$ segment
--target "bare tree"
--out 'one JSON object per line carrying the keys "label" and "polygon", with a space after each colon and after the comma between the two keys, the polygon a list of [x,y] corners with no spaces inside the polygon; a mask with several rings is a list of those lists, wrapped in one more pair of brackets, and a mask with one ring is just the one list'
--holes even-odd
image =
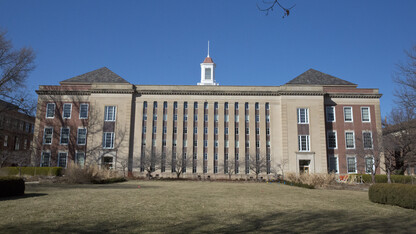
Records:
{"label": "bare tree", "polygon": [[416,45],[409,51],[405,51],[407,56],[407,60],[397,65],[397,69],[393,77],[395,82],[398,86],[395,92],[396,101],[401,109],[407,111],[407,118],[411,119],[415,119],[416,107]]}
{"label": "bare tree", "polygon": [[32,49],[28,47],[24,47],[19,50],[14,49],[10,40],[6,39],[6,31],[0,31],[0,98],[8,102],[18,106],[28,114],[33,114],[34,106],[34,102],[30,92],[25,91],[25,83],[28,75],[35,67],[34,63],[35,55]]}
{"label": "bare tree", "polygon": [[[383,138],[377,134],[375,138],[370,135],[365,139],[359,135],[356,139],[357,144],[356,147],[356,153],[359,158],[365,163],[363,164],[359,164],[360,169],[366,173],[371,174],[373,185],[375,182],[375,176],[377,171],[380,167],[383,155],[383,148],[381,143]],[[363,134],[367,134],[365,131]]]}
{"label": "bare tree", "polygon": [[225,160],[221,165],[220,163],[220,168],[221,166],[224,170],[224,173],[228,175],[230,181],[233,174],[236,174],[236,162],[233,160]]}
{"label": "bare tree", "polygon": [[295,4],[290,7],[286,7],[281,4],[279,0],[267,1],[263,0],[261,1],[261,5],[260,7],[259,2],[255,3],[257,4],[258,11],[259,10],[263,12],[267,15],[276,8],[280,9],[283,11],[283,15],[282,18],[289,16],[290,12],[290,10],[296,6],[296,4]]}
{"label": "bare tree", "polygon": [[166,153],[167,157],[165,159],[163,163],[168,167],[170,167],[176,174],[177,178],[181,178],[179,177],[185,172],[187,167],[191,166],[193,161],[192,157],[188,157],[182,153],[173,153],[169,151],[169,152]]}
{"label": "bare tree", "polygon": [[142,152],[140,160],[140,164],[141,170],[146,171],[146,176],[149,180],[150,179],[154,176],[151,174],[157,170],[161,169],[162,165],[162,154],[156,149],[147,149],[143,151]]}
{"label": "bare tree", "polygon": [[256,180],[258,180],[258,175],[263,172],[266,172],[267,168],[267,160],[266,155],[262,154],[257,154],[259,155],[251,156],[249,158],[249,162],[248,162],[250,170],[256,175]]}
{"label": "bare tree", "polygon": [[[284,180],[284,176],[285,168],[289,161],[287,160],[289,159],[281,159],[279,163],[278,162],[272,170],[275,175],[276,180],[279,176],[280,175],[282,176],[282,180]],[[282,174],[279,174],[280,173]]]}

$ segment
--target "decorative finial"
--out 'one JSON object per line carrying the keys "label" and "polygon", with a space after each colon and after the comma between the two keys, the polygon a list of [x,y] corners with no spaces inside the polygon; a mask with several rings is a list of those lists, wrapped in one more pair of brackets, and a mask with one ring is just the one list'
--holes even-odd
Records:
{"label": "decorative finial", "polygon": [[207,57],[211,57],[209,55],[209,39],[208,41],[208,53]]}

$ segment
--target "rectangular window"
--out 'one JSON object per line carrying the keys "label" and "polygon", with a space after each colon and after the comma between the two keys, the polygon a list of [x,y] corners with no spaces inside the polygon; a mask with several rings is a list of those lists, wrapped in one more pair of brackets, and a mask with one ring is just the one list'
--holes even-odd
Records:
{"label": "rectangular window", "polygon": [[249,135],[250,132],[248,127],[246,127],[245,132],[246,135]]}
{"label": "rectangular window", "polygon": [[61,129],[60,144],[63,145],[67,145],[69,142],[69,137],[70,129],[67,127],[62,127]]}
{"label": "rectangular window", "polygon": [[248,122],[249,120],[249,115],[245,115],[245,121]]}
{"label": "rectangular window", "polygon": [[174,114],[173,119],[175,121],[177,121],[177,114]]}
{"label": "rectangular window", "polygon": [[327,106],[326,109],[326,121],[329,122],[335,122],[335,107],[333,106]]}
{"label": "rectangular window", "polygon": [[194,153],[193,155],[193,159],[196,160],[197,160],[197,153]]}
{"label": "rectangular window", "polygon": [[255,110],[259,110],[259,103],[257,101],[255,104]]}
{"label": "rectangular window", "polygon": [[204,153],[203,156],[203,160],[207,160],[207,153]]}
{"label": "rectangular window", "polygon": [[217,148],[218,148],[218,140],[215,140],[214,143],[214,147]]}
{"label": "rectangular window", "polygon": [[173,133],[176,134],[177,134],[177,127],[174,127],[173,129]]}
{"label": "rectangular window", "polygon": [[42,152],[41,164],[39,165],[42,167],[49,167],[50,165],[51,152]]}
{"label": "rectangular window", "polygon": [[46,107],[46,118],[54,118],[55,108],[55,104],[53,103],[48,103]]}
{"label": "rectangular window", "polygon": [[[166,134],[167,132],[167,127],[165,126],[163,126],[163,134]],[[155,128],[155,127],[154,126],[154,128]]]}
{"label": "rectangular window", "polygon": [[259,122],[259,115],[255,115],[255,121],[258,122]]}
{"label": "rectangular window", "polygon": [[44,130],[44,142],[42,143],[47,144],[51,144],[52,142],[53,130],[54,129],[50,127],[46,127]]}
{"label": "rectangular window", "polygon": [[[3,144],[6,148],[8,145],[8,135],[5,135],[4,138],[4,142]],[[45,144],[45,143],[44,142],[44,144]]]}
{"label": "rectangular window", "polygon": [[235,122],[237,122],[238,124],[239,120],[239,115],[235,115]]}
{"label": "rectangular window", "polygon": [[354,132],[345,132],[346,142],[346,148],[349,149],[354,149],[355,147],[355,143]]}
{"label": "rectangular window", "polygon": [[28,133],[30,133],[30,125],[31,124],[27,123],[25,125],[25,131]]}
{"label": "rectangular window", "polygon": [[153,114],[153,121],[157,121],[157,114]]}
{"label": "rectangular window", "polygon": [[194,145],[193,143],[194,147],[197,147],[197,142],[198,141],[194,140]]}
{"label": "rectangular window", "polygon": [[204,140],[204,147],[207,147],[208,145],[208,141],[206,140]]}
{"label": "rectangular window", "polygon": [[266,103],[265,106],[266,110],[269,110],[270,108],[270,107],[269,103]]}
{"label": "rectangular window", "polygon": [[249,110],[249,105],[246,101],[245,106],[245,110]]}
{"label": "rectangular window", "polygon": [[77,144],[80,145],[85,145],[86,143],[86,139],[87,129],[85,128],[78,128],[77,139]]}
{"label": "rectangular window", "polygon": [[163,114],[163,121],[167,121],[167,114]]}
{"label": "rectangular window", "polygon": [[147,129],[147,127],[145,126],[143,126],[142,133],[145,134]]}
{"label": "rectangular window", "polygon": [[235,160],[238,161],[239,159],[239,153],[235,153]]}
{"label": "rectangular window", "polygon": [[370,132],[363,132],[363,144],[365,149],[372,149],[373,147],[372,137],[372,133]]}
{"label": "rectangular window", "polygon": [[297,111],[298,124],[307,124],[309,123],[309,119],[308,110],[307,108],[298,108]]}
{"label": "rectangular window", "polygon": [[365,171],[367,174],[371,174],[374,169],[375,169],[374,166],[374,161],[373,157],[368,156],[366,157],[365,158]]}
{"label": "rectangular window", "polygon": [[239,105],[236,101],[235,106],[235,110],[239,110]]}
{"label": "rectangular window", "polygon": [[329,155],[329,161],[328,159],[329,163],[328,161],[329,167],[329,171],[330,173],[334,173],[338,174],[339,173],[338,162],[338,156],[336,155]]}
{"label": "rectangular window", "polygon": [[214,134],[217,135],[218,133],[218,128],[216,126],[214,129]]}
{"label": "rectangular window", "polygon": [[184,116],[184,121],[186,122],[188,119],[188,115],[186,113]]}
{"label": "rectangular window", "polygon": [[88,117],[88,109],[89,105],[87,104],[80,104],[80,109],[79,118],[82,119],[87,119]]}
{"label": "rectangular window", "polygon": [[198,109],[198,102],[194,102],[194,109]]}
{"label": "rectangular window", "polygon": [[155,125],[153,128],[153,132],[155,135],[157,131],[157,127]]}
{"label": "rectangular window", "polygon": [[[187,147],[187,140],[185,138],[183,141],[183,147]],[[184,155],[186,154],[185,152]]]}
{"label": "rectangular window", "polygon": [[67,152],[59,152],[58,155],[58,167],[66,168],[67,164]]}
{"label": "rectangular window", "polygon": [[143,114],[143,121],[147,121],[147,114]]}
{"label": "rectangular window", "polygon": [[238,135],[239,133],[239,128],[237,126],[235,129],[235,134]]}
{"label": "rectangular window", "polygon": [[270,122],[270,115],[266,115],[266,122]]}
{"label": "rectangular window", "polygon": [[347,122],[353,122],[353,120],[352,107],[344,107],[344,121]]}
{"label": "rectangular window", "polygon": [[184,102],[184,109],[187,109],[188,107],[188,103],[186,102]]}
{"label": "rectangular window", "polygon": [[227,140],[225,140],[225,148],[229,148],[229,141]]}
{"label": "rectangular window", "polygon": [[350,173],[357,173],[356,166],[356,157],[354,156],[351,156],[347,157],[347,172]]}
{"label": "rectangular window", "polygon": [[270,135],[270,128],[266,128],[266,135]]}
{"label": "rectangular window", "polygon": [[183,133],[186,134],[187,134],[187,127],[184,127],[183,129]]}
{"label": "rectangular window", "polygon": [[207,80],[211,80],[211,68],[205,68],[205,79]]}
{"label": "rectangular window", "polygon": [[85,163],[85,153],[83,152],[76,152],[76,158],[75,156],[76,164],[77,164],[82,167],[84,167]]}
{"label": "rectangular window", "polygon": [[248,141],[245,142],[245,147],[248,148],[250,147],[250,142]]}
{"label": "rectangular window", "polygon": [[270,141],[266,141],[266,144],[267,148],[270,148]]}
{"label": "rectangular window", "polygon": [[106,149],[113,149],[114,147],[114,132],[104,132],[103,135],[103,148]]}
{"label": "rectangular window", "polygon": [[335,131],[329,131],[327,132],[327,136],[328,148],[331,149],[336,149],[337,147],[337,135]]}
{"label": "rectangular window", "polygon": [[214,156],[214,160],[217,161],[218,159],[218,153],[215,153]]}
{"label": "rectangular window", "polygon": [[198,121],[198,117],[195,113],[194,117],[194,121],[197,122]]}
{"label": "rectangular window", "polygon": [[225,122],[229,122],[229,115],[227,113],[225,116]]}
{"label": "rectangular window", "polygon": [[228,102],[225,102],[224,105],[224,109],[227,110],[228,110]]}
{"label": "rectangular window", "polygon": [[14,150],[19,150],[20,148],[20,141],[19,137],[16,136],[15,139],[15,145]]}
{"label": "rectangular window", "polygon": [[256,148],[260,148],[260,142],[258,141],[256,141]]}
{"label": "rectangular window", "polygon": [[228,133],[228,127],[225,127],[224,132],[225,135],[228,135],[229,131]]}
{"label": "rectangular window", "polygon": [[208,122],[208,114],[205,114],[204,117],[204,121],[207,122]]}
{"label": "rectangular window", "polygon": [[194,127],[194,134],[197,134],[197,127]]}
{"label": "rectangular window", "polygon": [[215,114],[214,117],[214,121],[217,122],[218,122],[219,117],[218,114]]}
{"label": "rectangular window", "polygon": [[114,106],[105,106],[105,121],[115,121],[116,115],[116,107]]}
{"label": "rectangular window", "polygon": [[372,121],[370,119],[370,111],[369,107],[361,107],[361,112],[362,122],[368,122]]}
{"label": "rectangular window", "polygon": [[71,117],[72,108],[72,104],[68,103],[65,103],[63,106],[63,118],[66,119],[70,119]]}
{"label": "rectangular window", "polygon": [[299,151],[302,152],[309,152],[310,150],[310,136],[308,135],[299,135],[298,138],[298,143]]}
{"label": "rectangular window", "polygon": [[260,128],[256,128],[256,134],[259,135],[260,133]]}
{"label": "rectangular window", "polygon": [[208,128],[206,127],[204,127],[204,134],[208,134]]}
{"label": "rectangular window", "polygon": [[238,148],[239,148],[239,141],[237,139],[235,142],[235,147]]}

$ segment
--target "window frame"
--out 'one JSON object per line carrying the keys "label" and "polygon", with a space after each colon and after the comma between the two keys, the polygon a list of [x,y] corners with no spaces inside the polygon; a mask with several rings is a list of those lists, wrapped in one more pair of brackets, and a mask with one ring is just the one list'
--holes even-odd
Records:
{"label": "window frame", "polygon": [[[47,103],[46,105],[46,109],[45,118],[48,119],[53,119],[55,116],[55,111],[56,107],[55,103]],[[51,116],[52,117],[48,116],[49,110],[49,105],[52,105],[53,107],[53,115]]]}
{"label": "window frame", "polygon": [[[344,117],[344,122],[347,122],[352,123],[353,121],[353,110],[352,106],[345,106],[343,107]],[[350,113],[351,115],[351,120],[346,120],[346,114],[345,110],[348,109],[352,110],[351,111]]]}
{"label": "window frame", "polygon": [[[327,130],[327,145],[328,149],[337,149],[338,144],[337,143],[337,131],[333,130],[329,130],[328,132]],[[334,133],[335,137],[335,147],[330,147],[330,138],[329,140],[330,133]]]}
{"label": "window frame", "polygon": [[[371,123],[371,118],[370,107],[366,106],[364,107],[360,107],[361,113],[361,121],[365,123]],[[364,120],[363,117],[363,109],[367,109],[368,111],[368,120]]]}
{"label": "window frame", "polygon": [[[71,119],[72,113],[72,103],[64,103],[62,109],[63,107],[62,111],[62,115],[63,119]],[[66,113],[65,108],[66,106],[70,106],[69,109],[69,116],[65,116]]]}
{"label": "window frame", "polygon": [[[70,140],[70,127],[61,127],[60,130],[60,145],[68,145]],[[67,133],[68,137],[67,138],[68,142],[64,143],[61,141],[65,138],[62,138],[63,134],[62,133],[63,129],[68,129],[68,135]]]}
{"label": "window frame", "polygon": [[[49,150],[45,150],[47,151],[42,151],[41,156],[40,167],[50,167],[51,159],[51,151]],[[49,154],[48,165],[46,166],[44,166],[44,154],[47,153]]]}
{"label": "window frame", "polygon": [[[81,103],[80,106],[79,115],[79,119],[88,119],[89,113],[89,104],[87,103]],[[82,114],[82,106],[86,106],[86,117],[83,117]]]}
{"label": "window frame", "polygon": [[[103,132],[103,141],[102,145],[103,149],[114,149],[114,140],[115,142],[114,136],[114,132]],[[107,147],[106,145],[106,141],[108,133],[109,135],[110,133],[111,145],[112,146]]]}
{"label": "window frame", "polygon": [[[85,127],[78,127],[77,132],[77,145],[86,145],[87,139],[87,128]],[[79,142],[80,138],[79,136],[80,136],[79,132],[80,130],[84,130],[85,128],[85,141],[86,142],[82,143]]]}
{"label": "window frame", "polygon": [[[365,155],[364,162],[365,166],[363,167],[365,167],[364,169],[365,174],[371,174],[371,170],[372,171],[375,171],[374,158],[372,155],[367,155],[366,157]],[[367,160],[370,159],[371,159],[372,170],[370,169],[368,172],[367,168],[368,170]]]}
{"label": "window frame", "polygon": [[[297,119],[298,124],[309,124],[309,108],[297,108]],[[301,116],[301,110],[305,110],[305,118],[304,122],[302,121]]]}
{"label": "window frame", "polygon": [[334,154],[336,155],[328,155],[328,172],[330,173],[334,172],[330,169],[332,169],[331,167],[331,163],[330,159],[332,158],[335,159],[336,165],[336,170],[335,174],[339,174],[339,159],[338,155]]}
{"label": "window frame", "polygon": [[[347,154],[346,159],[347,166],[346,164],[347,168],[347,173],[350,174],[356,174],[357,172],[357,160],[355,155],[350,155],[348,156]],[[355,162],[354,168],[355,166],[355,171],[350,172],[349,167],[348,159],[350,158],[354,158],[354,164]]]}
{"label": "window frame", "polygon": [[[366,149],[373,149],[374,145],[373,139],[372,132],[367,130],[363,130],[365,131],[362,131],[363,143],[363,148]],[[364,134],[366,133],[369,133],[370,135],[370,137],[371,147],[366,147],[365,142],[366,138],[365,140]]]}
{"label": "window frame", "polygon": [[[116,116],[117,106],[109,106],[105,106],[105,110],[104,111],[105,117],[104,121],[107,122],[115,122],[116,120]],[[108,109],[111,107],[113,108],[113,112],[111,120],[108,115]]]}
{"label": "window frame", "polygon": [[[83,151],[76,151],[75,156],[75,163],[83,168],[85,165],[85,152]],[[82,166],[79,162],[79,158],[78,156],[79,154],[83,154],[83,163]]]}
{"label": "window frame", "polygon": [[[58,167],[67,168],[68,160],[68,152],[66,151],[59,151],[57,157],[57,165]],[[61,164],[61,154],[65,154],[65,166],[64,166],[59,165]]]}
{"label": "window frame", "polygon": [[[301,152],[310,152],[310,135],[298,135],[298,151]],[[303,149],[302,146],[302,137],[305,137],[306,143],[306,149]]]}
{"label": "window frame", "polygon": [[[355,132],[353,131],[345,131],[345,148],[348,149],[354,149],[356,148],[355,137]],[[348,141],[347,143],[348,138],[347,137],[347,133],[352,133],[353,147],[348,147]]]}
{"label": "window frame", "polygon": [[[53,131],[54,131],[53,127],[46,126],[45,128],[44,126],[44,132],[43,141],[43,145],[51,145],[53,141]],[[46,129],[52,129],[51,132],[51,138],[50,136],[51,140],[50,143],[46,143],[45,141],[46,137]]]}
{"label": "window frame", "polygon": [[[326,122],[336,122],[336,117],[335,106],[326,106]],[[330,120],[328,117],[329,111],[327,110],[331,109],[332,111],[333,116],[333,120]]]}

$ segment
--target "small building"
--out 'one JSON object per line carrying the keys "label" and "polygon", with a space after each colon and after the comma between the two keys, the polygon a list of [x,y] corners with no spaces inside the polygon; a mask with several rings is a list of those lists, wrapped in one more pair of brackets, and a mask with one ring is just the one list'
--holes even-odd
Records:
{"label": "small building", "polygon": [[145,157],[149,154],[162,158],[153,166],[156,174],[162,177],[173,176],[175,170],[169,160],[183,160],[184,177],[223,177],[233,168],[233,178],[252,177],[255,173],[252,167],[261,167],[260,176],[270,176],[281,171],[299,173],[369,173],[374,155],[378,155],[378,138],[381,134],[380,96],[377,88],[358,88],[355,84],[313,69],[308,70],[281,86],[222,86],[217,83],[213,59],[208,55],[201,64],[201,75],[199,85],[133,85],[105,67],[63,81],[58,85],[41,85],[36,92],[39,96],[36,117],[34,147],[37,151],[33,159],[34,165],[66,167],[71,162],[80,164],[93,163],[116,169],[127,168],[129,172],[139,176],[145,173]]}

